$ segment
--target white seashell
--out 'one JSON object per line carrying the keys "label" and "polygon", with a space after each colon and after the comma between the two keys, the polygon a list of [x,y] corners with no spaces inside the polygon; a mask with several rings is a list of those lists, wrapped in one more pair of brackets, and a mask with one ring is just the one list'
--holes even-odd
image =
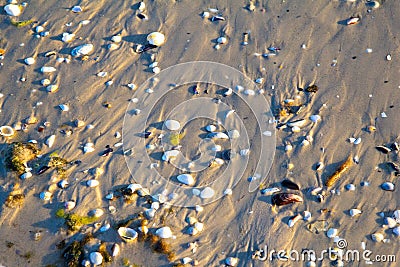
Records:
{"label": "white seashell", "polygon": [[182,263],[186,265],[187,264],[191,263],[193,260],[193,259],[189,257],[186,257],[182,259]]}
{"label": "white seashell", "polygon": [[358,209],[350,209],[349,212],[350,216],[352,216],[353,217],[362,213],[362,211]]}
{"label": "white seashell", "polygon": [[104,197],[108,200],[110,200],[114,199],[114,194],[112,192],[108,194]]}
{"label": "white seashell", "polygon": [[360,18],[358,17],[352,17],[350,18],[346,21],[347,26],[348,25],[350,25],[357,24],[360,20]]}
{"label": "white seashell", "polygon": [[0,135],[4,136],[5,137],[10,137],[14,135],[14,129],[10,126],[5,125],[0,127]]}
{"label": "white seashell", "polygon": [[161,69],[159,67],[155,67],[152,69],[153,73],[157,74],[160,73]]}
{"label": "white seashell", "polygon": [[110,43],[112,44],[108,44],[107,48],[111,51],[113,51],[119,48],[119,45],[115,43]]}
{"label": "white seashell", "polygon": [[186,185],[192,186],[195,182],[194,177],[193,179],[192,175],[188,174],[180,174],[182,175],[178,175],[177,178],[178,181]]}
{"label": "white seashell", "polygon": [[156,230],[155,234],[161,238],[165,239],[170,238],[173,236],[172,232],[170,228],[171,227],[165,226],[167,227],[163,227]]}
{"label": "white seashell", "polygon": [[354,142],[354,145],[357,145],[361,143],[361,137],[357,138]]}
{"label": "white seashell", "polygon": [[111,226],[109,223],[105,223],[99,230],[101,232],[105,232],[109,230]]}
{"label": "white seashell", "polygon": [[301,143],[301,146],[305,147],[310,145],[310,142],[308,140],[304,139]]}
{"label": "white seashell", "polygon": [[306,265],[306,267],[316,267],[316,263],[313,261],[308,261]]}
{"label": "white seashell", "polygon": [[254,96],[255,95],[255,91],[250,89],[246,89],[246,91],[245,89],[243,93],[246,95],[250,96]]}
{"label": "white seashell", "polygon": [[223,194],[226,195],[232,195],[233,192],[232,189],[228,188],[224,190]]}
{"label": "white seashell", "polygon": [[304,211],[303,214],[303,220],[308,221],[310,221],[312,216],[311,212],[307,211]]}
{"label": "white seashell", "polygon": [[33,176],[31,172],[30,171],[23,173],[20,177],[20,178],[25,180],[26,179],[31,178]]}
{"label": "white seashell", "polygon": [[299,214],[296,215],[292,217],[288,220],[288,225],[289,227],[293,227],[297,221],[298,221],[303,217]]}
{"label": "white seashell", "polygon": [[49,201],[51,199],[52,195],[50,192],[46,191],[42,192],[41,192],[39,196],[40,198],[41,199],[47,201]]}
{"label": "white seashell", "polygon": [[137,89],[137,85],[133,84],[134,83],[130,83],[126,85],[131,89],[132,90],[133,90]]}
{"label": "white seashell", "polygon": [[194,217],[190,216],[188,216],[188,218],[187,216],[185,220],[189,225],[193,225],[199,221]]}
{"label": "white seashell", "polygon": [[57,70],[53,67],[44,66],[39,70],[43,73],[49,73],[54,72]]}
{"label": "white seashell", "polygon": [[400,210],[396,210],[395,212],[394,210],[393,217],[398,223],[400,223]]}
{"label": "white seashell", "polygon": [[200,198],[205,199],[211,198],[213,197],[215,193],[213,189],[211,187],[207,187],[203,189],[200,194]]}
{"label": "white seashell", "polygon": [[200,205],[196,205],[195,208],[196,212],[200,213],[201,212],[205,209],[201,206]]}
{"label": "white seashell", "polygon": [[196,222],[195,224],[194,222],[194,227],[198,232],[202,232],[204,228],[204,224],[200,222]]}
{"label": "white seashell", "polygon": [[224,93],[224,96],[230,96],[233,92],[232,88],[228,88]]}
{"label": "white seashell", "polygon": [[135,190],[142,189],[142,186],[139,184],[131,184],[126,187],[131,190],[132,193],[134,193],[137,191]]}
{"label": "white seashell", "polygon": [[222,146],[218,145],[216,145],[212,147],[211,150],[217,152],[222,151]]}
{"label": "white seashell", "polygon": [[79,13],[83,11],[82,7],[80,6],[73,6],[71,9],[71,11],[75,13]]}
{"label": "white seashell", "polygon": [[139,2],[138,5],[138,10],[139,12],[143,12],[144,11],[146,6],[144,2]]}
{"label": "white seashell", "polygon": [[151,207],[152,209],[157,210],[160,208],[160,202],[154,201],[153,203],[152,201]]}
{"label": "white seashell", "polygon": [[58,186],[62,189],[63,189],[67,188],[69,184],[67,180],[61,180],[58,184]]}
{"label": "white seashell", "polygon": [[236,139],[240,137],[240,135],[239,131],[234,129],[235,130],[232,130],[228,131],[228,135],[230,139]]}
{"label": "white seashell", "polygon": [[300,127],[296,126],[292,127],[291,129],[293,133],[297,133],[301,131]]}
{"label": "white seashell", "polygon": [[273,194],[281,191],[281,189],[277,187],[274,187],[270,188],[265,188],[261,190],[261,194],[266,195],[271,195]]}
{"label": "white seashell", "polygon": [[86,182],[87,186],[92,188],[95,187],[96,187],[100,184],[98,180],[92,179],[91,179]]}
{"label": "white seashell", "polygon": [[319,115],[311,115],[310,118],[311,121],[315,123],[316,123],[321,120],[321,116]]}
{"label": "white seashell", "polygon": [[146,235],[149,231],[148,227],[145,225],[138,227],[138,231],[139,231]]}
{"label": "white seashell", "polygon": [[65,42],[70,42],[75,38],[75,34],[71,33],[68,33],[66,32],[62,34],[62,41]]}
{"label": "white seashell", "polygon": [[382,233],[373,233],[375,234],[371,234],[371,239],[376,242],[382,242],[384,239],[384,237]]}
{"label": "white seashell", "polygon": [[264,82],[264,78],[258,78],[254,81],[258,84],[262,84]]}
{"label": "white seashell", "polygon": [[114,244],[113,245],[111,249],[111,256],[114,257],[118,256],[120,252],[120,246],[116,243]]}
{"label": "white seashell", "polygon": [[229,139],[229,136],[226,134],[222,132],[214,132],[209,134],[208,133],[208,137],[212,138],[213,139]]}
{"label": "white seashell", "polygon": [[76,203],[76,202],[72,200],[65,202],[64,205],[65,210],[69,211],[73,209],[74,207],[75,209]]}
{"label": "white seashell", "polygon": [[179,150],[168,150],[170,151],[166,151],[163,153],[162,160],[164,161],[168,161],[176,157],[180,152]]}
{"label": "white seashell", "polygon": [[4,7],[4,10],[8,15],[13,16],[19,16],[21,14],[22,10],[20,6],[16,4],[9,4]]}
{"label": "white seashell", "polygon": [[48,79],[43,79],[42,81],[41,79],[41,84],[44,86],[46,86],[50,84],[50,80]]}
{"label": "white seashell", "polygon": [[192,235],[190,236],[194,236],[198,234],[200,232],[194,227],[189,227],[187,230],[187,234]]}
{"label": "white seashell", "polygon": [[35,59],[33,57],[29,57],[24,60],[24,61],[27,65],[31,65],[35,63]]}
{"label": "white seashell", "polygon": [[149,67],[149,68],[153,68],[158,66],[158,62],[154,62],[150,64]]}
{"label": "white seashell", "polygon": [[156,214],[156,210],[152,208],[148,209],[146,209],[145,212],[145,216],[150,219],[154,218],[155,214]]}
{"label": "white seashell", "polygon": [[400,236],[400,226],[398,226],[392,229],[394,235],[398,237]]}
{"label": "white seashell", "polygon": [[175,120],[166,120],[164,123],[165,127],[169,130],[174,131],[179,130],[181,126],[179,122]]}
{"label": "white seashell", "polygon": [[55,137],[56,137],[55,135],[51,135],[50,138],[49,136],[45,142],[46,145],[50,148],[52,147],[55,141]]}
{"label": "white seashell", "polygon": [[159,46],[163,45],[165,41],[165,35],[159,32],[151,32],[147,37],[147,41],[152,45]]}
{"label": "white seashell", "polygon": [[231,110],[227,111],[227,112],[225,116],[225,118],[227,118],[236,111],[234,110]]}
{"label": "white seashell", "polygon": [[108,73],[103,71],[104,72],[100,72],[96,74],[98,77],[106,77]]}
{"label": "white seashell", "polygon": [[336,237],[338,233],[338,229],[334,228],[330,228],[327,232],[326,235],[327,233],[327,237],[332,238]]}
{"label": "white seashell", "polygon": [[36,33],[40,33],[44,31],[44,27],[39,25],[40,26],[35,27],[35,31]]}
{"label": "white seashell", "polygon": [[293,146],[289,143],[290,144],[286,144],[285,149],[286,152],[288,152],[292,150],[293,148]]}
{"label": "white seashell", "polygon": [[345,187],[346,190],[350,191],[354,191],[355,189],[355,185],[353,184],[347,184]]}
{"label": "white seashell", "polygon": [[111,41],[117,43],[121,42],[122,40],[122,36],[120,35],[115,35],[111,37]]}
{"label": "white seashell", "polygon": [[388,217],[387,216],[384,220],[384,224],[388,226],[389,228],[393,228],[396,227],[397,223],[397,222],[394,218]]}
{"label": "white seashell", "polygon": [[59,107],[61,110],[67,112],[65,111],[69,111],[69,106],[65,104],[60,104]]}
{"label": "white seashell", "polygon": [[239,261],[239,259],[234,257],[229,257],[225,259],[225,264],[229,266],[233,266],[232,267],[237,265]]}
{"label": "white seashell", "polygon": [[90,254],[90,262],[95,265],[101,265],[103,261],[103,257],[101,253],[97,252],[93,252],[91,253]]}
{"label": "white seashell", "polygon": [[83,260],[81,264],[83,267],[90,267],[91,263],[89,260]]}
{"label": "white seashell", "polygon": [[391,55],[389,53],[386,57],[386,60],[391,61],[392,59]]}
{"label": "white seashell", "polygon": [[71,55],[74,57],[79,57],[84,55],[88,55],[93,50],[94,46],[91,44],[84,44],[75,48],[71,51]]}
{"label": "white seashell", "polygon": [[396,186],[392,183],[390,182],[386,182],[382,184],[381,183],[381,188],[386,191],[394,191],[395,187]]}
{"label": "white seashell", "polygon": [[96,217],[94,218],[98,218],[104,215],[104,211],[102,209],[98,208],[96,209],[95,209],[91,211],[90,212],[91,216]]}
{"label": "white seashell", "polygon": [[202,14],[202,18],[209,18],[210,16],[210,12],[204,11]]}
{"label": "white seashell", "polygon": [[225,37],[220,37],[217,39],[217,43],[220,44],[225,44],[227,42],[227,38]]}
{"label": "white seashell", "polygon": [[215,132],[217,128],[216,126],[211,124],[212,125],[208,125],[204,128],[209,132]]}
{"label": "white seashell", "polygon": [[54,85],[50,85],[46,87],[46,91],[49,92],[56,92],[58,89],[58,85],[52,84]]}
{"label": "white seashell", "polygon": [[95,150],[94,145],[93,143],[89,142],[85,144],[83,148],[83,152],[85,153],[89,153],[94,151]]}
{"label": "white seashell", "polygon": [[219,50],[221,48],[220,44],[217,44],[213,47],[217,50]]}

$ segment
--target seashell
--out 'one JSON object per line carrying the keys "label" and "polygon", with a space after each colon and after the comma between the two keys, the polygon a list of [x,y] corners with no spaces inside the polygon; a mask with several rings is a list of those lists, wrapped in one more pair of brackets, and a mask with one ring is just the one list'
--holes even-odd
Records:
{"label": "seashell", "polygon": [[397,210],[393,212],[393,217],[399,224],[400,222],[400,210]]}
{"label": "seashell", "polygon": [[217,21],[225,21],[225,18],[221,16],[217,15],[219,16],[213,16],[211,19],[212,22]]}
{"label": "seashell", "polygon": [[239,131],[234,129],[235,130],[232,130],[228,131],[228,135],[230,139],[236,139],[240,137],[240,135]]}
{"label": "seashell", "polygon": [[162,160],[164,161],[168,161],[176,157],[177,157],[180,152],[179,150],[168,150],[170,151],[166,151],[163,153]]}
{"label": "seashell", "polygon": [[277,187],[272,187],[274,188],[265,188],[260,191],[262,193],[260,194],[266,195],[270,195],[281,191],[281,189]]}
{"label": "seashell", "polygon": [[19,16],[21,14],[22,10],[21,6],[20,6],[16,4],[9,4],[5,6],[4,7],[4,11],[8,14],[6,15],[15,16]]}
{"label": "seashell", "polygon": [[290,127],[301,127],[305,125],[306,121],[305,119],[300,119],[295,121],[289,122],[286,124]]}
{"label": "seashell", "polygon": [[91,263],[89,260],[83,260],[81,264],[82,266],[86,267],[90,267]]}
{"label": "seashell", "polygon": [[241,149],[239,152],[240,156],[245,156],[249,155],[250,151],[250,149]]}
{"label": "seashell", "polygon": [[45,142],[46,145],[50,148],[53,146],[55,139],[56,136],[55,135],[51,135],[50,138],[49,136]]}
{"label": "seashell", "polygon": [[355,189],[355,185],[353,184],[347,184],[345,187],[346,190],[350,191],[354,191]]}
{"label": "seashell", "polygon": [[223,194],[226,195],[232,195],[233,192],[232,189],[228,188],[224,190]]}
{"label": "seashell", "polygon": [[291,130],[293,133],[297,133],[301,131],[301,128],[297,126],[293,126],[291,129]]}
{"label": "seashell", "polygon": [[139,195],[137,196],[144,197],[149,196],[150,194],[149,190],[146,188],[141,188],[139,189],[135,192]]}
{"label": "seashell", "polygon": [[378,1],[368,1],[365,3],[366,7],[374,9],[379,8],[380,4]]}
{"label": "seashell", "polygon": [[113,245],[111,249],[111,256],[114,257],[118,256],[120,252],[120,246],[116,243],[114,244]]}
{"label": "seashell", "polygon": [[182,259],[182,263],[185,265],[190,263],[194,260],[193,259],[189,257],[186,257]]}
{"label": "seashell", "polygon": [[293,147],[289,142],[287,145],[286,143],[285,150],[287,152],[288,152],[292,150],[293,148]]}
{"label": "seashell", "polygon": [[101,265],[103,262],[103,257],[101,253],[99,252],[91,252],[89,258],[90,258],[90,262],[94,265],[96,266],[97,265]]}
{"label": "seashell", "polygon": [[350,216],[353,217],[362,213],[362,211],[358,209],[350,209],[349,212]]}
{"label": "seashell", "polygon": [[122,36],[118,34],[119,35],[115,35],[111,37],[111,41],[116,43],[120,43],[122,40]]}
{"label": "seashell", "polygon": [[304,211],[303,214],[303,220],[308,221],[310,221],[312,217],[312,216],[311,212],[307,211]]}
{"label": "seashell", "polygon": [[391,144],[390,148],[394,151],[399,151],[400,149],[400,147],[398,143],[396,142],[395,142]]}
{"label": "seashell", "polygon": [[98,180],[92,179],[91,179],[86,182],[87,186],[92,188],[95,187],[96,187],[100,184]]}
{"label": "seashell", "polygon": [[64,180],[62,180],[57,184],[59,188],[63,189],[67,188],[69,184],[68,181]]}
{"label": "seashell", "polygon": [[28,65],[33,65],[35,63],[35,59],[33,57],[29,57],[25,59],[24,62]]}
{"label": "seashell", "polygon": [[179,122],[175,120],[166,120],[164,123],[165,127],[169,130],[174,131],[179,130],[181,126]]}
{"label": "seashell", "polygon": [[373,233],[375,234],[371,234],[371,239],[376,242],[382,242],[384,239],[384,237],[382,233]]}
{"label": "seashell", "polygon": [[152,69],[153,73],[157,74],[160,73],[161,69],[159,67],[155,67]]}
{"label": "seashell", "polygon": [[400,226],[398,226],[392,229],[394,235],[398,237],[400,236]]}
{"label": "seashell", "polygon": [[46,86],[50,84],[50,80],[48,79],[43,79],[42,81],[41,79],[41,84],[44,86]]}
{"label": "seashell", "polygon": [[56,85],[52,84],[54,85],[49,85],[46,87],[46,91],[49,92],[55,92],[59,89],[58,86],[59,85]]}
{"label": "seashell", "polygon": [[65,202],[64,205],[65,210],[69,211],[73,209],[76,205],[76,202],[72,200]]}
{"label": "seashell", "polygon": [[173,236],[172,232],[170,228],[171,227],[165,226],[167,227],[163,227],[156,230],[155,234],[161,238],[165,239],[170,238]]}
{"label": "seashell", "polygon": [[196,222],[195,224],[194,222],[194,227],[198,232],[202,232],[204,228],[204,224],[200,222]]}
{"label": "seashell", "polygon": [[82,56],[87,55],[92,52],[92,51],[94,47],[92,44],[84,44],[79,46],[78,46],[74,48],[71,52],[71,55],[74,57],[78,57]]}
{"label": "seashell", "polygon": [[75,13],[79,13],[83,11],[82,7],[80,6],[73,6],[71,9],[71,11]]}
{"label": "seashell", "polygon": [[387,154],[392,151],[391,150],[391,149],[385,146],[381,145],[382,146],[377,146],[375,147],[378,151],[382,153]]}
{"label": "seashell", "polygon": [[98,218],[104,215],[104,211],[102,209],[98,208],[93,210],[92,210],[89,212],[92,217]]}
{"label": "seashell", "polygon": [[194,227],[189,227],[187,230],[187,234],[192,235],[190,236],[194,236],[198,234],[200,232]]}
{"label": "seashell", "polygon": [[14,135],[14,129],[10,126],[5,125],[0,127],[0,135],[6,137],[10,137]]}
{"label": "seashell", "polygon": [[69,106],[65,104],[62,104],[58,105],[61,110],[62,111],[66,111],[64,112],[69,111]]}
{"label": "seashell", "polygon": [[393,228],[396,227],[397,223],[397,221],[393,218],[389,217],[385,217],[384,220],[384,224],[388,226],[389,228]]}
{"label": "seashell", "polygon": [[336,237],[338,233],[338,229],[334,228],[330,228],[329,230],[328,228],[327,234],[326,232],[327,237],[332,238]]}
{"label": "seashell", "polygon": [[232,267],[237,265],[239,261],[239,259],[234,257],[229,257],[225,259],[225,264],[229,266],[233,266]]}
{"label": "seashell", "polygon": [[353,143],[355,145],[357,145],[361,143],[361,137],[357,138]]}
{"label": "seashell", "polygon": [[202,206],[198,205],[196,205],[195,208],[196,212],[198,212],[198,213],[203,211],[204,209]]}
{"label": "seashell", "polygon": [[149,68],[153,68],[158,66],[158,62],[156,61],[152,63],[149,65]]}
{"label": "seashell", "polygon": [[233,92],[232,88],[228,88],[224,93],[224,96],[230,96]]}
{"label": "seashell", "polygon": [[149,19],[148,16],[144,13],[138,13],[137,16],[138,18],[145,21]]}
{"label": "seashell", "polygon": [[157,47],[163,45],[165,42],[165,38],[164,34],[163,34],[159,32],[152,32],[147,36],[147,40],[149,43],[149,44],[157,46]]}
{"label": "seashell", "polygon": [[31,172],[29,171],[24,173],[19,177],[24,180],[32,177],[33,176]]}
{"label": "seashell", "polygon": [[68,33],[66,32],[62,34],[62,41],[65,42],[70,42],[75,38],[75,34],[71,33]]}
{"label": "seashell", "polygon": [[113,51],[119,48],[119,45],[115,43],[110,43],[112,44],[108,44],[107,47],[110,51]]}
{"label": "seashell", "polygon": [[324,163],[322,162],[318,162],[316,165],[316,171],[319,171],[323,169],[324,167]]}
{"label": "seashell", "polygon": [[109,230],[111,226],[109,223],[105,223],[99,230],[101,232],[105,232]]}
{"label": "seashell", "polygon": [[156,213],[156,210],[152,208],[148,209],[146,209],[145,212],[145,216],[149,219],[153,219]]}
{"label": "seashell", "polygon": [[316,267],[316,263],[313,261],[308,261],[306,265],[306,267]]}
{"label": "seashell", "polygon": [[216,131],[217,127],[216,126],[211,124],[212,125],[208,125],[205,127],[206,131],[211,132],[211,133]]}
{"label": "seashell", "polygon": [[300,188],[297,184],[292,181],[288,179],[286,179],[282,181],[281,184],[284,187],[295,190],[300,190]]}
{"label": "seashell", "polygon": [[381,184],[381,188],[386,191],[394,191],[395,189],[395,185],[393,183],[389,182],[384,182],[386,183]]}
{"label": "seashell", "polygon": [[258,84],[262,84],[264,82],[264,78],[258,78],[254,81]]}
{"label": "seashell", "polygon": [[243,93],[246,95],[250,96],[254,96],[255,95],[255,91],[250,89],[246,89],[246,91],[245,89]]}
{"label": "seashell", "polygon": [[347,19],[346,24],[349,25],[353,25],[359,23],[360,19],[360,17],[349,17],[351,18]]}
{"label": "seashell", "polygon": [[343,164],[330,176],[329,176],[325,182],[325,186],[329,187],[333,185],[334,183],[338,181],[343,173],[348,170],[348,169],[352,164],[353,163],[352,158],[350,155]]}
{"label": "seashell", "polygon": [[53,67],[44,66],[39,70],[43,73],[49,73],[54,72],[57,70]]}
{"label": "seashell", "polygon": [[49,201],[51,199],[52,195],[50,192],[46,191],[42,192],[39,194],[40,199],[47,201]]}
{"label": "seashell", "polygon": [[213,197],[215,193],[213,189],[211,187],[207,187],[203,189],[200,194],[200,198],[205,199],[211,198]]}
{"label": "seashell", "polygon": [[227,42],[227,38],[222,36],[218,38],[217,41],[218,44],[225,44]]}
{"label": "seashell", "polygon": [[288,221],[288,225],[289,227],[293,227],[297,221],[298,221],[302,218],[300,214],[298,214],[296,215],[291,217]]}
{"label": "seashell", "polygon": [[193,179],[192,175],[188,174],[180,174],[182,175],[178,175],[177,178],[178,181],[186,185],[192,186],[195,182],[194,177]]}
{"label": "seashell", "polygon": [[83,152],[85,153],[89,153],[94,151],[95,150],[94,145],[93,143],[89,142],[85,144],[83,148]]}
{"label": "seashell", "polygon": [[208,133],[207,137],[213,139],[229,139],[229,136],[226,134],[222,132],[213,132],[209,134]]}
{"label": "seashell", "polygon": [[312,115],[311,114],[310,119],[313,123],[316,123],[321,120],[321,116],[319,115]]}
{"label": "seashell", "polygon": [[216,145],[212,147],[211,150],[217,152],[222,151],[222,146],[218,145]]}
{"label": "seashell", "polygon": [[155,201],[151,204],[151,208],[155,210],[158,210],[160,206],[160,202]]}
{"label": "seashell", "polygon": [[291,193],[278,193],[272,196],[272,204],[275,205],[280,206],[289,204],[297,202],[303,202],[303,198],[301,196]]}

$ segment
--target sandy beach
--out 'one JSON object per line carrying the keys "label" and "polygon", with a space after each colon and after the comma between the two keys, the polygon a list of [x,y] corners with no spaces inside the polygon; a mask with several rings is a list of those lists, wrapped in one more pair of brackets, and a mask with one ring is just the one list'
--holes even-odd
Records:
{"label": "sandy beach", "polygon": [[[14,134],[0,136],[0,266],[95,266],[94,256],[101,257],[100,266],[395,266],[400,256],[400,197],[397,186],[400,96],[400,84],[397,80],[400,67],[400,4],[396,1],[380,0],[378,5],[365,0],[219,1],[132,1],[62,1],[49,0],[12,3],[11,12],[6,1],[1,2],[0,43],[0,126],[11,126]],[[11,170],[9,162],[13,144],[25,144],[32,156],[20,170]],[[359,251],[360,259],[319,258],[322,251],[330,249]],[[143,52],[153,31],[166,36],[163,43]],[[288,257],[306,250],[314,250],[317,258],[296,260]],[[297,196],[302,201],[279,206],[276,200],[279,193],[289,193],[289,203]],[[325,184],[349,157],[349,166],[329,187]],[[120,234],[121,227],[132,228],[137,235],[132,242]],[[76,48],[86,43],[93,46],[87,54],[76,55]],[[186,157],[165,160],[166,151],[179,152]],[[168,118],[181,123],[174,131],[165,125]],[[168,227],[172,233],[163,239],[158,229]],[[181,174],[191,180],[184,185]],[[48,73],[43,67],[55,68]],[[363,258],[365,250],[372,252]],[[20,10],[18,16],[9,15]]]}

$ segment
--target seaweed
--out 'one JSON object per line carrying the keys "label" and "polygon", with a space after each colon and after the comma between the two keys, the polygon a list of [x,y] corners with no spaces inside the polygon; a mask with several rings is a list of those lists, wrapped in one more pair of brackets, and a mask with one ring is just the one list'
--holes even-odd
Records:
{"label": "seaweed", "polygon": [[64,209],[60,209],[56,212],[56,216],[65,220],[65,223],[69,231],[75,231],[79,230],[82,226],[93,223],[98,220],[98,218],[93,216],[82,216],[75,213],[65,213]]}
{"label": "seaweed", "polygon": [[84,247],[88,242],[92,240],[93,237],[92,234],[86,234],[82,239],[81,241],[77,241],[77,240],[73,241],[65,250],[63,256],[66,261],[68,267],[76,267],[81,266],[80,264],[83,259],[84,255]]}
{"label": "seaweed", "polygon": [[5,205],[10,208],[22,207],[20,206],[22,206],[25,199],[25,195],[23,193],[19,193],[15,194],[14,192],[11,192],[9,196],[7,198],[5,202]]}
{"label": "seaweed", "polygon": [[12,142],[9,146],[5,159],[5,163],[7,168],[20,174],[24,173],[28,162],[36,158],[40,151],[35,144],[30,143],[18,142]]}
{"label": "seaweed", "polygon": [[99,251],[103,257],[105,263],[106,262],[112,262],[112,257],[109,252],[108,252],[106,247],[106,243],[102,242],[99,247]]}
{"label": "seaweed", "polygon": [[10,22],[12,25],[17,27],[18,28],[24,27],[29,25],[35,22],[33,20],[29,20],[21,21],[11,20]]}
{"label": "seaweed", "polygon": [[332,175],[328,177],[325,183],[325,186],[329,187],[331,186],[339,180],[342,174],[348,170],[352,165],[352,159],[351,154],[339,167]]}

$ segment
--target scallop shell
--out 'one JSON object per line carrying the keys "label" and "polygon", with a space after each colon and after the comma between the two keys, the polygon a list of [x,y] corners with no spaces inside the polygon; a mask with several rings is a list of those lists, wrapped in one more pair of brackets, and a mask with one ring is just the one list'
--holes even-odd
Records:
{"label": "scallop shell", "polygon": [[182,175],[178,175],[177,178],[178,181],[186,185],[189,185],[190,186],[194,184],[195,182],[195,181],[192,175],[188,174],[180,174]]}
{"label": "scallop shell", "polygon": [[5,137],[10,137],[14,135],[14,129],[10,126],[4,125],[6,126],[1,126],[0,129],[0,135],[4,136]]}
{"label": "scallop shell", "polygon": [[179,122],[175,120],[166,120],[164,123],[165,127],[169,130],[174,131],[179,130],[181,126]]}
{"label": "scallop shell", "polygon": [[170,228],[171,227],[165,226],[167,227],[163,227],[156,230],[155,234],[161,238],[165,239],[170,238],[173,236],[172,232]]}
{"label": "scallop shell", "polygon": [[94,47],[92,44],[84,44],[79,46],[78,46],[74,48],[71,52],[71,55],[75,57],[79,57],[82,56],[87,55],[92,52],[92,51]]}
{"label": "scallop shell", "polygon": [[49,136],[45,142],[46,145],[50,148],[52,147],[55,141],[55,137],[56,137],[55,135],[51,135],[50,138]]}
{"label": "scallop shell", "polygon": [[4,10],[8,15],[13,16],[19,16],[21,14],[22,10],[20,6],[15,4],[9,4],[5,6],[4,5]]}
{"label": "scallop shell", "polygon": [[90,262],[95,265],[101,265],[103,261],[103,257],[101,253],[99,252],[91,252],[89,258],[90,258]]}
{"label": "scallop shell", "polygon": [[163,45],[165,41],[165,35],[159,32],[151,32],[147,37],[147,41],[152,45],[159,46]]}
{"label": "scallop shell", "polygon": [[297,202],[303,202],[303,198],[301,196],[291,193],[279,193],[272,196],[272,204],[275,205],[280,206],[289,204]]}
{"label": "scallop shell", "polygon": [[225,259],[225,263],[226,265],[231,266],[233,267],[237,265],[239,261],[239,259],[234,257],[229,257]]}

